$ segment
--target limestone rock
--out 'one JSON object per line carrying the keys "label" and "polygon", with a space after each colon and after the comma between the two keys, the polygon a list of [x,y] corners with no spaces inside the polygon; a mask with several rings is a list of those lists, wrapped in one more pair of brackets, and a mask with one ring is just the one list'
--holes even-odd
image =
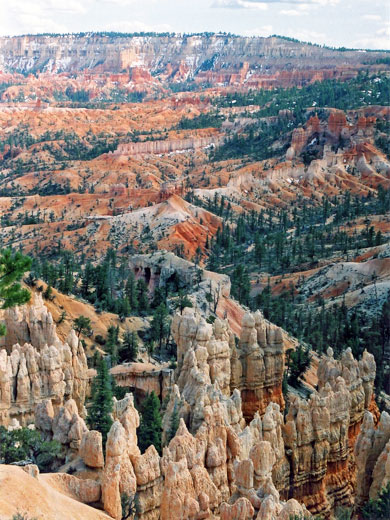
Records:
{"label": "limestone rock", "polygon": [[390,415],[383,411],[376,429],[373,414],[366,410],[363,423],[355,445],[355,456],[357,468],[356,507],[360,507],[369,498],[375,498],[383,485],[385,484],[389,477],[389,466],[390,464],[388,454],[390,447]]}
{"label": "limestone rock", "polygon": [[[4,311],[4,319],[7,326],[7,333],[5,340],[9,346],[10,353],[5,349],[0,350],[0,425],[8,426],[13,418],[18,419],[22,425],[27,425],[32,420],[36,406],[50,399],[55,407],[62,406],[68,399],[74,399],[80,412],[83,408],[85,400],[87,384],[87,361],[83,348],[72,331],[66,343],[61,343],[57,337],[55,325],[51,316],[38,294],[31,305],[27,305]],[[40,423],[44,432],[50,429],[49,417],[46,413],[46,424]],[[38,409],[38,413],[44,413],[42,409]]]}
{"label": "limestone rock", "polygon": [[221,520],[252,520],[254,513],[254,509],[250,502],[245,498],[241,497],[232,505],[227,504],[226,502],[222,503],[221,508]]}
{"label": "limestone rock", "polygon": [[284,403],[281,387],[284,367],[284,339],[282,330],[266,321],[259,310],[254,314],[248,313],[243,317],[241,334],[238,348],[233,352],[232,359],[231,389],[237,388],[241,391],[242,405],[244,417],[248,420],[252,419],[258,410],[262,415],[270,401],[278,403],[283,409]]}
{"label": "limestone rock", "polygon": [[83,434],[80,446],[79,454],[82,459],[87,466],[94,468],[102,468],[104,465],[104,461],[102,445],[102,433],[95,431],[88,431]]}

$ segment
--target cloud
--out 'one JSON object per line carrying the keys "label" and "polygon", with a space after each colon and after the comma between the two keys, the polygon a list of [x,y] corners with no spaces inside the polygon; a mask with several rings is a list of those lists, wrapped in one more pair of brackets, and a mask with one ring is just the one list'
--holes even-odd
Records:
{"label": "cloud", "polygon": [[127,7],[135,4],[136,0],[103,0],[104,3],[114,5],[120,7]]}
{"label": "cloud", "polygon": [[282,14],[288,16],[301,16],[309,14],[306,11],[297,9],[281,9],[283,10],[279,11],[281,15]]}
{"label": "cloud", "polygon": [[17,0],[12,0],[4,11],[0,10],[0,34],[12,34],[51,32],[69,32],[72,28],[63,22],[63,17],[80,17],[87,14],[95,0],[67,0],[64,2],[56,0]]}
{"label": "cloud", "polygon": [[325,33],[321,33],[313,30],[305,29],[301,29],[295,28],[293,29],[289,29],[282,32],[283,36],[292,37],[304,42],[314,42],[320,44],[325,44],[332,45],[333,43],[327,37]]}
{"label": "cloud", "polygon": [[268,6],[266,2],[257,1],[253,0],[215,0],[211,6],[211,7],[215,8],[240,9],[255,9],[264,11],[268,9]]}
{"label": "cloud", "polygon": [[245,36],[260,36],[267,37],[272,34],[273,30],[273,26],[271,25],[265,25],[263,26],[247,30],[244,33]]}
{"label": "cloud", "polygon": [[133,32],[174,32],[172,28],[169,24],[162,24],[150,25],[145,23],[141,21],[135,20],[127,21],[123,20],[121,21],[113,22],[105,25],[100,29],[103,31],[111,31],[132,33]]}
{"label": "cloud", "polygon": [[390,50],[390,42],[389,37],[371,36],[373,37],[368,37],[362,38],[353,42],[353,47],[362,49],[381,50]]}
{"label": "cloud", "polygon": [[379,49],[390,50],[390,22],[386,22],[381,24],[383,25],[377,29],[374,34],[365,35],[358,39],[354,43],[354,47],[372,49]]}
{"label": "cloud", "polygon": [[333,6],[339,4],[341,0],[214,0],[211,6],[217,8],[234,8],[243,9],[254,8],[254,6],[263,6],[260,8],[265,9],[267,6],[267,4],[290,4],[296,6],[322,6],[326,7]]}
{"label": "cloud", "polygon": [[382,19],[383,18],[379,15],[373,14],[367,14],[362,16],[363,19],[371,21],[381,21]]}

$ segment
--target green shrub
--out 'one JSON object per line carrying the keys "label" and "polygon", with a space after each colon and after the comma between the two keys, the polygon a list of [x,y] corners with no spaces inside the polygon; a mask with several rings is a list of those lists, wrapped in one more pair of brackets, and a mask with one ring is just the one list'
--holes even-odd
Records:
{"label": "green shrub", "polygon": [[0,430],[0,461],[6,464],[9,464],[24,461],[30,461],[38,466],[41,472],[49,471],[57,460],[60,454],[61,446],[56,440],[49,441],[45,441],[38,431],[27,428],[22,428],[17,430],[9,431],[1,425]]}

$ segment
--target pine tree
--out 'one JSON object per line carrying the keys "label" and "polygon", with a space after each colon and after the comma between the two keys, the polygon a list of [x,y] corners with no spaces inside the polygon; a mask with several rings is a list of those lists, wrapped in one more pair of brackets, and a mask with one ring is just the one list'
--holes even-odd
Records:
{"label": "pine tree", "polygon": [[92,285],[94,277],[94,269],[91,263],[92,262],[87,262],[87,263],[81,276],[81,294],[83,298],[88,298],[90,289]]}
{"label": "pine tree", "polygon": [[116,365],[118,362],[119,338],[119,327],[112,325],[108,329],[107,340],[106,338],[105,348],[106,352],[111,356],[111,362],[112,366]]}
{"label": "pine tree", "polygon": [[182,314],[182,311],[187,307],[191,308],[194,306],[193,305],[187,294],[182,290],[179,290],[178,297],[178,301],[176,304],[177,308],[180,310],[180,314]]}
{"label": "pine tree", "polygon": [[176,434],[177,430],[179,426],[180,420],[179,412],[177,403],[175,403],[170,422],[170,426],[167,435],[167,443],[168,445],[170,441]]}
{"label": "pine tree", "polygon": [[289,376],[288,379],[288,383],[295,387],[298,383],[298,379],[303,376],[303,375],[309,367],[311,362],[311,355],[309,350],[303,348],[300,343],[295,350],[291,349],[287,350],[288,357],[288,361],[287,363]]}
{"label": "pine tree", "polygon": [[103,446],[105,446],[107,436],[113,422],[111,415],[113,407],[113,396],[112,391],[111,378],[106,360],[101,357],[97,367],[97,374],[92,383],[91,399],[92,403],[88,411],[87,422],[90,428],[101,432],[103,439]]}
{"label": "pine tree", "polygon": [[127,280],[125,290],[126,296],[128,300],[130,307],[131,311],[134,312],[137,310],[138,306],[137,289],[136,284],[135,277],[133,272],[130,272],[130,274]]}
{"label": "pine tree", "polygon": [[135,361],[138,354],[138,346],[137,333],[128,330],[123,334],[122,344],[120,352],[120,358],[121,362],[126,361],[124,360]]}
{"label": "pine tree", "polygon": [[91,319],[82,315],[77,318],[73,320],[73,327],[77,334],[77,335],[79,339],[81,334],[88,334],[91,330]]}
{"label": "pine tree", "polygon": [[160,401],[154,392],[151,392],[147,397],[144,403],[143,411],[141,415],[140,425],[137,431],[137,436],[142,454],[150,445],[154,445],[159,454],[161,455],[161,436],[162,424],[160,412]]}
{"label": "pine tree", "polygon": [[138,280],[137,285],[137,292],[138,308],[140,312],[147,313],[149,310],[148,289],[145,281],[142,278]]}
{"label": "pine tree", "polygon": [[161,353],[162,343],[167,337],[169,333],[169,315],[168,310],[165,304],[161,303],[154,312],[153,317],[151,324],[150,331],[151,339],[157,342]]}
{"label": "pine tree", "polygon": [[[6,249],[0,252],[0,309],[6,309],[14,306],[26,304],[29,301],[31,296],[29,291],[21,286],[20,282],[25,272],[31,268],[31,258],[24,256],[19,252],[13,254],[10,249]],[[1,324],[0,327],[0,335],[5,335],[6,331],[5,325]]]}

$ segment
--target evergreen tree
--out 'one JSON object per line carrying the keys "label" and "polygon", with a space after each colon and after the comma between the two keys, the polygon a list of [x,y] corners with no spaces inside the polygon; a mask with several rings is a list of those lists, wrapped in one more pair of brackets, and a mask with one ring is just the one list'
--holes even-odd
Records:
{"label": "evergreen tree", "polygon": [[179,290],[178,299],[176,306],[180,311],[180,315],[182,312],[186,307],[192,308],[194,306],[193,305],[187,294],[182,290]]}
{"label": "evergreen tree", "polygon": [[94,278],[94,269],[91,263],[92,262],[87,262],[87,263],[82,273],[81,278],[81,294],[83,298],[87,298],[90,294],[90,290],[92,286]]}
{"label": "evergreen tree", "polygon": [[[6,249],[0,252],[0,309],[6,309],[14,306],[26,304],[29,301],[31,296],[29,291],[21,286],[20,282],[25,272],[31,268],[31,258],[24,256],[19,252],[13,254],[10,249]],[[2,323],[0,326],[0,335],[5,335],[6,331],[5,327]]]}
{"label": "evergreen tree", "polygon": [[113,396],[112,391],[111,378],[106,360],[101,357],[97,367],[97,374],[92,383],[91,400],[91,405],[88,411],[87,422],[90,428],[101,432],[103,439],[103,446],[105,446],[107,436],[113,422],[111,415],[113,407]]}
{"label": "evergreen tree", "polygon": [[367,504],[362,508],[362,515],[364,519],[369,520],[388,520],[390,517],[390,482],[386,487],[382,489],[378,496],[378,498],[373,500],[369,500]]}
{"label": "evergreen tree", "polygon": [[137,283],[137,295],[138,307],[139,311],[146,314],[149,310],[148,288],[143,278],[140,278]]}
{"label": "evergreen tree", "polygon": [[128,330],[123,334],[122,344],[120,352],[120,360],[121,362],[129,360],[133,362],[136,360],[138,353],[138,343],[137,336],[136,332]]}
{"label": "evergreen tree", "polygon": [[241,263],[235,268],[231,278],[232,284],[232,293],[237,299],[241,303],[248,305],[250,298],[250,281],[248,273],[245,267]]}
{"label": "evergreen tree", "polygon": [[150,333],[151,339],[157,342],[161,353],[161,348],[165,339],[165,342],[169,334],[169,313],[167,308],[165,304],[161,303],[154,312],[152,322],[151,321]]}
{"label": "evergreen tree", "polygon": [[288,358],[287,365],[289,374],[288,381],[292,386],[296,386],[298,383],[298,379],[303,376],[303,375],[309,367],[311,362],[311,357],[310,353],[308,349],[304,349],[300,343],[295,350],[291,349],[287,351]]}
{"label": "evergreen tree", "polygon": [[140,425],[137,431],[137,436],[142,454],[150,445],[154,445],[159,454],[161,455],[161,436],[162,424],[160,412],[160,401],[154,392],[151,392],[147,397],[144,403],[143,410],[141,416]]}
{"label": "evergreen tree", "polygon": [[128,277],[126,284],[125,291],[130,307],[131,311],[134,312],[136,311],[138,307],[137,288],[134,273],[131,271]]}
{"label": "evergreen tree", "polygon": [[116,326],[112,325],[108,329],[107,333],[107,337],[105,345],[105,349],[107,353],[111,356],[111,365],[113,366],[118,363],[119,339],[119,326],[115,327]]}
{"label": "evergreen tree", "polygon": [[170,422],[170,426],[167,435],[167,445],[168,445],[170,441],[176,434],[177,430],[179,426],[180,420],[179,412],[178,408],[177,403],[175,403]]}
{"label": "evergreen tree", "polygon": [[81,334],[83,334],[84,335],[90,333],[91,329],[91,319],[82,315],[77,318],[73,320],[73,327],[77,334],[77,335],[79,339]]}

